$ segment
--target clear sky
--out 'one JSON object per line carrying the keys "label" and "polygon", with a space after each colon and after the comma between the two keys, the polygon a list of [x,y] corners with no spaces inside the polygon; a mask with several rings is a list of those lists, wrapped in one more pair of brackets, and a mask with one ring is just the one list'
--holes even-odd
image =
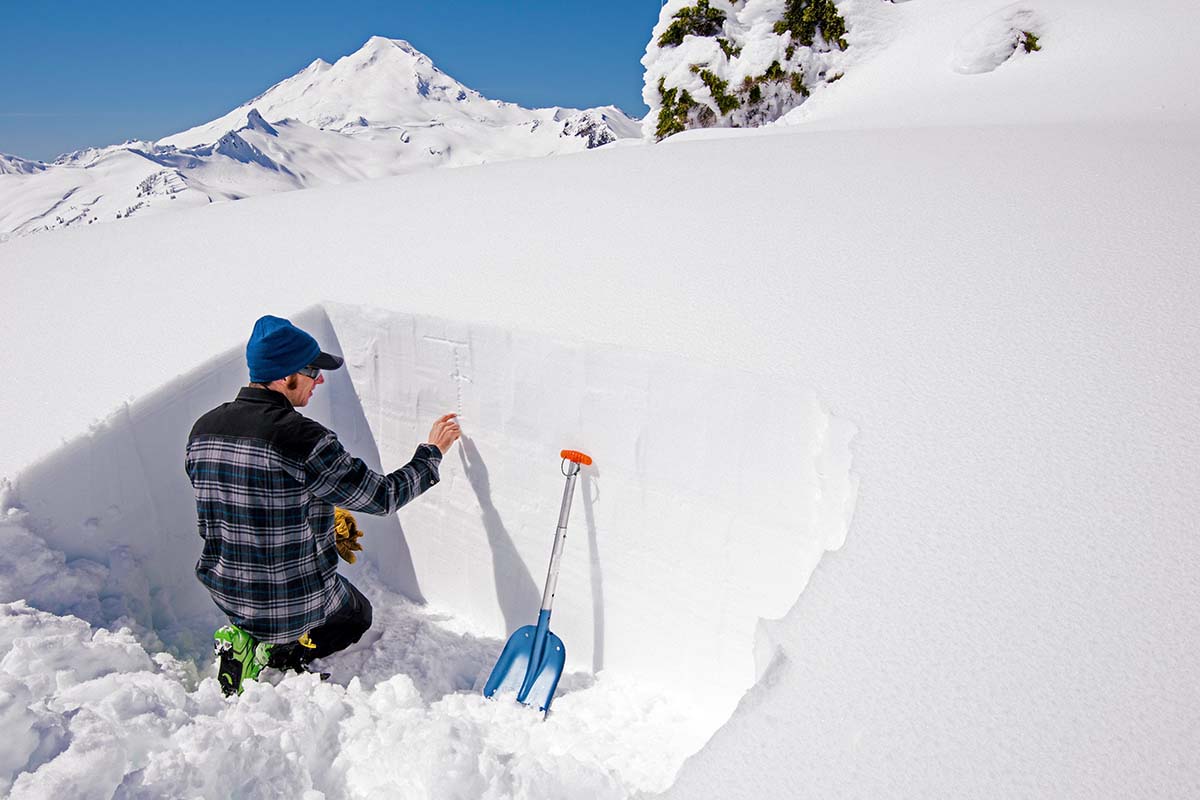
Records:
{"label": "clear sky", "polygon": [[292,2],[244,3],[215,0],[197,3],[0,0],[0,152],[43,161],[76,149],[138,139],[153,140],[214,119],[320,58],[331,62],[358,49],[372,34],[408,40],[445,72],[488,97],[532,107],[557,105],[579,107],[615,104],[633,116],[643,116],[641,58],[660,9],[661,0],[512,0],[503,3],[474,0]]}

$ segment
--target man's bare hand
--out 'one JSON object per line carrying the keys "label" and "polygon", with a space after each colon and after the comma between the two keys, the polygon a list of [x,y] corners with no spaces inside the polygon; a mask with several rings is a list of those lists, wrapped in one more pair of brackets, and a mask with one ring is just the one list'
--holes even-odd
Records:
{"label": "man's bare hand", "polygon": [[449,450],[453,443],[461,437],[461,430],[455,418],[457,414],[451,413],[442,416],[435,422],[429,436],[428,443],[437,446],[443,455]]}

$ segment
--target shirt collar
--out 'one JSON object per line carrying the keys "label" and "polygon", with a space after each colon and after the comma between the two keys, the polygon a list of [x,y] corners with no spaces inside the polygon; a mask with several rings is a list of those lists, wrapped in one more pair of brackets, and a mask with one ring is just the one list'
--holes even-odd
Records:
{"label": "shirt collar", "polygon": [[236,400],[273,405],[286,408],[294,408],[286,396],[281,393],[268,389],[253,387],[241,387]]}

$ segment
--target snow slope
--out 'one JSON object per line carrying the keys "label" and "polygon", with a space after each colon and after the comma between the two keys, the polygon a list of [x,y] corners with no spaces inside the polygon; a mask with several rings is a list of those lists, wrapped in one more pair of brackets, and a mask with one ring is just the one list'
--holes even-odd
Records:
{"label": "snow slope", "polygon": [[[931,102],[926,126],[880,112],[854,131],[827,121],[740,134],[684,133],[661,145],[412,175],[267,197],[11,243],[0,249],[0,288],[11,298],[0,326],[19,385],[0,399],[0,473],[7,475],[6,597],[132,629],[182,653],[203,638],[204,608],[165,592],[154,550],[183,556],[188,496],[176,459],[190,416],[236,391],[239,347],[260,313],[290,313],[337,342],[350,364],[315,410],[384,467],[400,464],[437,412],[462,409],[474,448],[448,459],[446,485],[367,532],[368,563],[350,570],[388,615],[380,643],[330,661],[341,683],[320,687],[293,677],[226,706],[178,660],[146,654],[126,636],[7,606],[3,717],[19,733],[0,752],[25,796],[87,796],[88,768],[111,764],[97,794],[220,793],[201,781],[220,765],[256,776],[292,796],[618,796],[665,790],[668,797],[911,796],[1191,797],[1200,789],[1200,732],[1190,668],[1200,629],[1195,475],[1200,474],[1200,326],[1195,322],[1199,129],[1181,45],[1191,10],[1159,2],[1163,71],[1153,91],[1118,82],[1103,108],[1070,117],[1071,100],[1034,91],[1045,84],[1100,98],[1080,61],[1102,61],[1111,42],[1090,32],[1136,28],[1144,13],[1065,2],[1037,6],[1060,20],[1040,52],[982,73],[954,72],[960,39],[1002,5],[924,0],[885,9],[902,31],[944,31],[902,61],[1026,98],[1020,118],[957,118]],[[469,691],[502,639],[544,571],[560,479],[553,454],[567,442],[596,455],[597,469],[573,519],[554,620],[574,657],[572,683],[545,724]],[[393,594],[419,590],[442,626],[411,616]],[[240,725],[253,747],[229,748],[216,721]],[[852,109],[852,74],[824,92]],[[339,741],[336,755],[310,745],[301,730]],[[1169,99],[1163,117],[1149,114],[1142,97]]]}
{"label": "snow slope", "polygon": [[124,219],[253,195],[387,176],[435,166],[456,166],[577,151],[640,135],[637,123],[612,106],[583,110],[560,108],[530,109],[485,98],[442,72],[406,41],[372,37],[357,51],[330,65],[320,60],[216,120],[155,142],[133,142],[67,154],[48,166],[0,154],[0,234],[22,235],[76,225]]}
{"label": "snow slope", "polygon": [[[1139,6],[1141,13],[1127,13],[1108,4],[1082,5],[1074,0],[1033,0],[948,3],[919,0],[915,2],[862,4],[863,13],[850,28],[847,39],[871,52],[846,69],[835,90],[818,92],[785,119],[808,128],[847,129],[914,127],[933,125],[1032,124],[1063,122],[1134,120],[1150,123],[1194,120],[1200,111],[1200,97],[1184,78],[1197,70],[1199,58],[1187,42],[1187,33],[1200,23],[1200,11],[1182,0],[1159,0]],[[1118,54],[1124,42],[1144,42],[1152,64],[1140,69]],[[1037,33],[1041,50],[1029,52],[1017,45],[1018,34],[1027,30]]]}

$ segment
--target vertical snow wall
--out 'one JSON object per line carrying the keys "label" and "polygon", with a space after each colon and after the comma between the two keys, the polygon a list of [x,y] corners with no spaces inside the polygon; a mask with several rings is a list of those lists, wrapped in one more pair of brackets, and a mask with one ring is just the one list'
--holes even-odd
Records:
{"label": "vertical snow wall", "polygon": [[[612,669],[708,699],[722,719],[763,668],[768,654],[755,640],[759,619],[780,617],[793,605],[823,553],[843,543],[856,495],[848,448],[856,428],[825,410],[813,394],[742,372],[683,362],[677,358],[369,308],[329,305],[292,316],[329,350],[343,352],[348,368],[330,374],[306,412],[336,430],[347,448],[377,469],[392,470],[406,462],[437,416],[454,410],[463,416],[464,440],[443,460],[442,483],[393,517],[363,519],[365,556],[343,573],[373,568],[391,588],[449,611],[497,639],[536,619],[562,493],[558,451],[567,447],[588,451],[596,460],[577,488],[551,625],[568,646],[568,669],[595,672]],[[22,597],[55,613],[75,613],[98,625],[128,624],[179,653],[198,656],[208,649],[212,627],[222,621],[191,571],[199,549],[190,487],[183,470],[183,447],[192,422],[205,411],[232,398],[247,377],[240,345],[122,409],[93,430],[18,474],[9,493],[10,517],[50,549],[29,543],[30,561],[0,586],[1,602]]]}

